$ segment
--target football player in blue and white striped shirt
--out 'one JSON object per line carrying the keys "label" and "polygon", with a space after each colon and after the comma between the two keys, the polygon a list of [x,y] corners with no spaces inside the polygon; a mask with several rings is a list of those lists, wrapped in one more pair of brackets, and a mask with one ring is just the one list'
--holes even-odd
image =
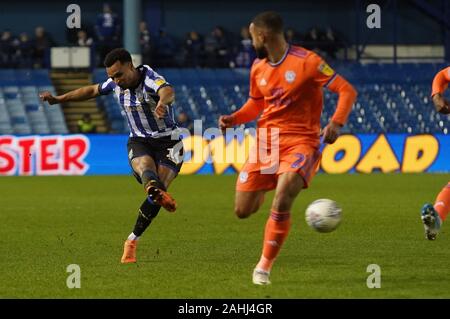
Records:
{"label": "football player in blue and white striped shirt", "polygon": [[174,117],[172,106],[175,94],[173,88],[166,80],[147,65],[133,66],[130,53],[124,49],[120,48],[111,51],[105,58],[104,62],[109,79],[102,83],[83,87],[58,96],[52,96],[50,92],[44,92],[40,94],[41,99],[52,105],[72,101],[81,101],[114,92],[125,114],[130,130],[130,136],[127,144],[129,161],[138,182],[143,184],[147,197],[142,204],[139,210],[139,214],[133,231],[129,236],[124,245],[124,253],[120,262],[125,263],[136,262],[136,254],[137,240],[157,215],[161,206],[171,212],[176,211],[176,202],[166,191],[170,184],[177,175],[181,167],[183,159],[183,145],[181,140],[171,138],[177,127]]}

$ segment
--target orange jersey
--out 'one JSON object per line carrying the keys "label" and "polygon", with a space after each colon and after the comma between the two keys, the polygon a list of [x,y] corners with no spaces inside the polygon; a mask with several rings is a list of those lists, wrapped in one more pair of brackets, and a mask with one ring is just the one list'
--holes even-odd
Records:
{"label": "orange jersey", "polygon": [[341,106],[332,118],[338,123],[344,125],[356,96],[356,92],[351,85],[340,76],[314,52],[295,46],[290,46],[281,61],[275,64],[270,63],[267,59],[256,60],[251,68],[249,100],[243,108],[233,114],[235,124],[244,123],[254,119],[261,112],[258,122],[258,128],[280,128],[280,136],[293,134],[303,141],[312,144],[317,144],[319,140],[320,124],[320,119],[323,106],[323,87],[327,87],[336,92],[344,94],[343,100],[339,99]]}

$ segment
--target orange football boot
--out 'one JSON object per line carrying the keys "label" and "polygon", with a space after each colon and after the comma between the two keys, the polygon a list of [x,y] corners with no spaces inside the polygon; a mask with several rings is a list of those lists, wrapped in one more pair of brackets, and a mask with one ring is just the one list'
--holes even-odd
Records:
{"label": "orange football boot", "polygon": [[166,192],[160,188],[156,186],[156,182],[154,181],[150,181],[145,188],[146,191],[151,200],[156,204],[161,206],[165,208],[168,212],[173,212],[177,209],[177,205],[174,199]]}
{"label": "orange football boot", "polygon": [[123,255],[121,259],[121,263],[136,263],[136,256],[137,240],[126,240],[124,244],[124,250]]}

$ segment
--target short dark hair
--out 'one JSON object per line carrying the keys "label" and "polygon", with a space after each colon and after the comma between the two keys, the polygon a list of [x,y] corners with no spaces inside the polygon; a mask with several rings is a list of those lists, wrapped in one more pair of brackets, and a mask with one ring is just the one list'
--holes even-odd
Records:
{"label": "short dark hair", "polygon": [[107,67],[111,67],[115,62],[119,61],[122,63],[129,62],[133,61],[129,52],[123,48],[116,48],[109,52],[106,56],[104,60],[104,66]]}
{"label": "short dark hair", "polygon": [[284,32],[284,28],[283,21],[282,17],[276,12],[272,11],[267,11],[265,12],[259,13],[258,15],[253,18],[252,22],[255,26],[265,28],[274,33],[280,34]]}

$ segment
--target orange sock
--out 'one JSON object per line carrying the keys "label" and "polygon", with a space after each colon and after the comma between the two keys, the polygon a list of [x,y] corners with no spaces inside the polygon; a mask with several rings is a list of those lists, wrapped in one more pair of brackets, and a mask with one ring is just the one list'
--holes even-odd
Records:
{"label": "orange sock", "polygon": [[438,195],[435,202],[434,207],[435,209],[438,213],[443,222],[446,218],[450,210],[450,181],[441,191]]}
{"label": "orange sock", "polygon": [[264,237],[263,250],[261,258],[258,264],[257,263],[257,268],[266,271],[270,272],[273,264],[289,232],[291,223],[290,216],[290,212],[280,212],[272,211],[270,216],[266,224]]}

